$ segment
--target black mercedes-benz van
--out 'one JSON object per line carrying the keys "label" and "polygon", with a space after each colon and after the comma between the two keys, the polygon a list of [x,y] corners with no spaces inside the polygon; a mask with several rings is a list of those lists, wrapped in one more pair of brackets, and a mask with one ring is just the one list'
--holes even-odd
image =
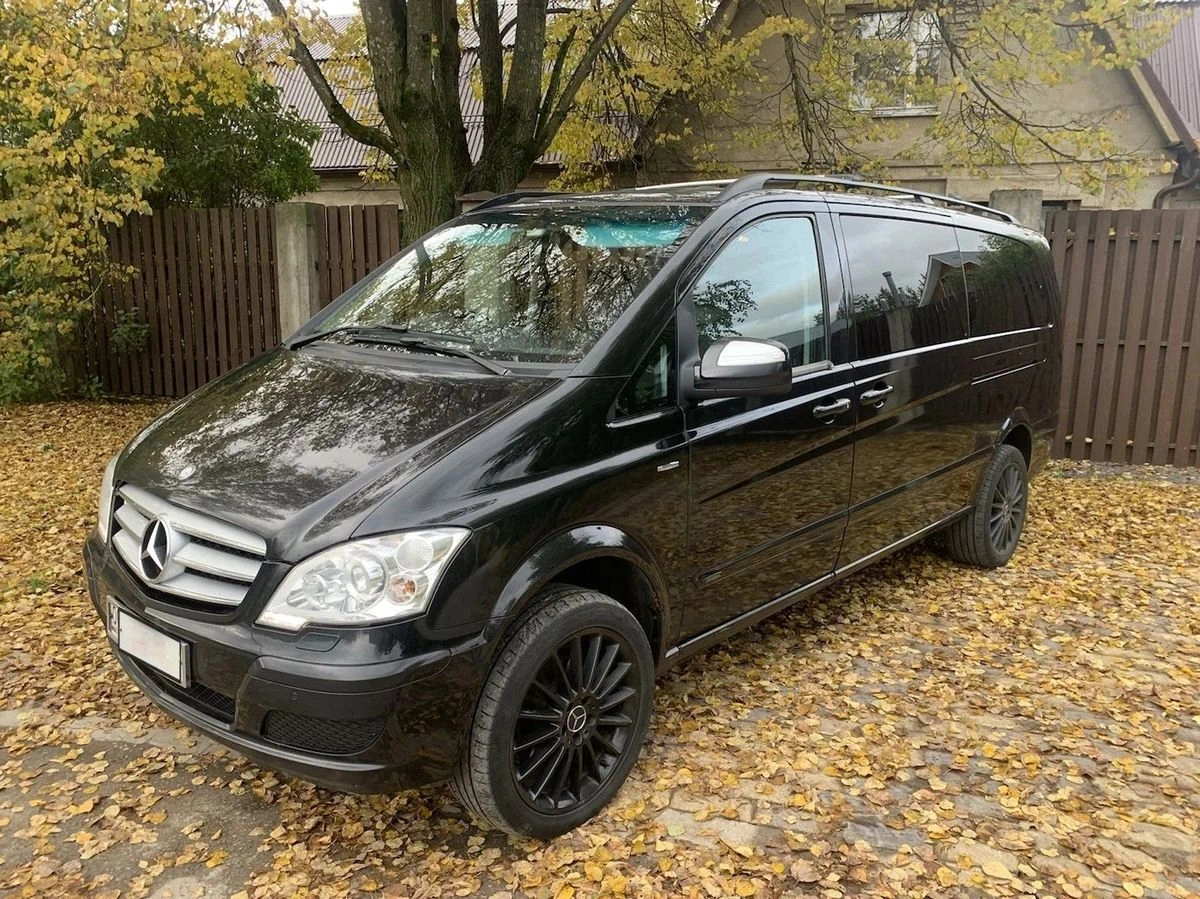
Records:
{"label": "black mercedes-benz van", "polygon": [[635,762],[650,718],[656,675],[688,656],[923,536],[940,532],[949,555],[979,567],[1005,564],[1023,532],[1029,476],[1044,462],[1056,416],[1060,361],[1057,290],[1045,240],[999,213],[961,201],[837,179],[755,174],[735,181],[673,185],[588,195],[509,195],[495,199],[423,237],[343,295],[277,348],[180,401],[129,444],[105,471],[98,526],[85,545],[88,585],[114,651],[129,676],[170,714],[265,765],[334,789],[377,792],[447,780],[475,817],[514,833],[548,838],[584,822],[612,798]]}

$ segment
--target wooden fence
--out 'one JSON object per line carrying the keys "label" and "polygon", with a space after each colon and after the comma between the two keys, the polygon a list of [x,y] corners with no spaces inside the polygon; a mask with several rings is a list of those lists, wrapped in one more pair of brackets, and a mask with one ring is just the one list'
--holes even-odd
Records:
{"label": "wooden fence", "polygon": [[1059,430],[1054,443],[1054,455],[1073,459],[1200,466],[1200,301],[1200,209],[1178,210],[1066,211],[1052,213],[1047,230],[1063,296],[1063,373]]}
{"label": "wooden fence", "polygon": [[[1064,362],[1060,422],[1053,453],[1076,459],[1198,466],[1200,455],[1200,210],[1066,211],[1052,213],[1047,230],[1063,296]],[[100,296],[95,320],[85,331],[83,357],[86,368],[111,393],[179,397],[278,343],[280,339],[274,220],[270,209],[165,210],[132,219],[109,235],[111,259],[138,272],[132,279]],[[401,211],[393,206],[315,207],[314,224],[319,303],[322,307],[401,249]],[[124,316],[149,324],[148,341],[137,351],[116,352],[111,330]]]}
{"label": "wooden fence", "polygon": [[[180,397],[279,343],[273,221],[270,209],[168,209],[133,217],[107,234],[110,260],[135,272],[127,281],[101,291],[92,320],[84,326],[81,343],[82,365],[109,393]],[[139,322],[149,327],[142,346],[129,350],[113,338],[129,326],[121,323]]]}
{"label": "wooden fence", "polygon": [[402,248],[401,227],[402,221],[400,208],[396,205],[356,206],[321,206],[316,210],[317,252],[320,304],[322,308]]}

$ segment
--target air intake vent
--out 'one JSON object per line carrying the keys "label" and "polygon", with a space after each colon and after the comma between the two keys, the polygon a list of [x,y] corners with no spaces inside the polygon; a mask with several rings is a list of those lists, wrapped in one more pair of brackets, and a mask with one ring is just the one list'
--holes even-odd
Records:
{"label": "air intake vent", "polygon": [[364,751],[382,734],[385,719],[381,718],[338,721],[315,718],[272,709],[266,716],[261,727],[262,736],[271,742],[308,752],[333,755],[343,755]]}

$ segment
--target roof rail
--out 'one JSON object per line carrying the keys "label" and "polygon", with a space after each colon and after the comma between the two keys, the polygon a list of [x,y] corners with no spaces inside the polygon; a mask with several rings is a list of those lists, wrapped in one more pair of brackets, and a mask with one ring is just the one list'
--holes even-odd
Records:
{"label": "roof rail", "polygon": [[488,208],[509,204],[525,198],[556,195],[562,192],[542,189],[528,189],[515,191],[498,195],[485,200],[467,211],[472,212]]}
{"label": "roof rail", "polygon": [[989,216],[1016,225],[1016,219],[1011,215],[1002,211],[947,195],[934,194],[866,181],[852,176],[832,176],[800,175],[784,173],[755,173],[741,177],[723,190],[717,199],[724,201],[748,192],[767,189],[773,186],[795,186],[829,184],[848,190],[870,191],[911,197],[928,205],[939,205],[968,210],[974,213]]}
{"label": "roof rail", "polygon": [[727,185],[732,185],[736,179],[730,178],[723,179],[676,182],[657,184],[641,185],[634,188],[635,191],[651,191],[665,189],[684,187],[697,187]]}

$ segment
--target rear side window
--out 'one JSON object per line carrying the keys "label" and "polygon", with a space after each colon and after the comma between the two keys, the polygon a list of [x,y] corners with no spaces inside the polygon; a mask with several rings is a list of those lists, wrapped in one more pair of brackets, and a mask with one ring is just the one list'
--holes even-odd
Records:
{"label": "rear side window", "polygon": [[1048,281],[1048,268],[1041,264],[1033,248],[1022,242],[1008,237],[966,229],[958,229],[959,240],[966,263],[970,327],[973,336],[989,335],[1047,325],[1051,319],[1051,286]]}
{"label": "rear side window", "polygon": [[965,338],[969,333],[962,258],[952,226],[906,220],[842,215],[841,225],[849,263],[851,300],[860,360]]}
{"label": "rear side window", "polygon": [[789,348],[793,368],[827,360],[824,302],[814,223],[809,217],[783,216],[758,221],[742,229],[720,251],[692,288],[701,354],[711,344],[722,337],[737,336],[777,340]]}

